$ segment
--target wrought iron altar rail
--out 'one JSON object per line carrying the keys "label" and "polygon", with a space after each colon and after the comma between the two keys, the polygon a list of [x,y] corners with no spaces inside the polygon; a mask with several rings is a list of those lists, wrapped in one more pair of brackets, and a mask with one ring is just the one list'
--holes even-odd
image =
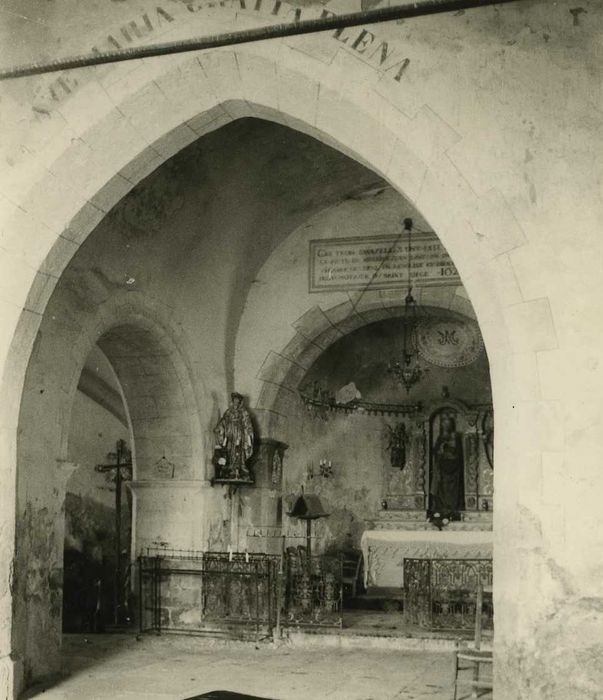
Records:
{"label": "wrought iron altar rail", "polygon": [[[481,581],[483,586],[492,586],[492,559],[424,559],[404,558],[404,591],[405,595],[404,612],[406,622],[426,628],[443,630],[472,629],[475,625],[477,582]],[[493,629],[493,607],[491,599],[484,598],[482,609],[482,629]]]}
{"label": "wrought iron altar rail", "polygon": [[171,632],[242,637],[278,635],[282,627],[342,627],[342,562],[340,557],[326,556],[307,557],[303,548],[297,547],[278,555],[240,552],[208,552],[149,548],[138,560],[138,615],[140,632]]}
{"label": "wrought iron altar rail", "polygon": [[247,561],[252,560],[279,559],[278,555],[273,555],[265,553],[251,552],[218,552],[190,549],[191,550],[160,547],[147,547],[144,551],[143,557],[150,558],[158,557],[163,559],[182,560],[193,560],[197,561],[206,560],[226,560],[239,561],[243,560]]}
{"label": "wrought iron altar rail", "polygon": [[341,556],[329,555],[307,557],[304,546],[290,549],[285,553],[283,572],[279,597],[282,602],[282,615],[281,623],[282,627],[332,627],[341,628],[343,624],[342,611],[343,581],[343,560]]}
{"label": "wrought iron altar rail", "polygon": [[139,560],[139,631],[174,632],[197,634],[223,634],[239,637],[256,636],[270,634],[276,620],[275,597],[278,556],[220,553],[199,553],[198,557],[172,551],[169,555],[141,556]]}

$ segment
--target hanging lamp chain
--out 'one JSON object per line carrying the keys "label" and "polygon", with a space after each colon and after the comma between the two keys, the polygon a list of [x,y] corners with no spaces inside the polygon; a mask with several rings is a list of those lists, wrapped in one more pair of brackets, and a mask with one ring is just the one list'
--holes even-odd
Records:
{"label": "hanging lamp chain", "polygon": [[409,302],[414,301],[412,297],[412,289],[411,266],[411,258],[412,250],[411,246],[412,232],[413,220],[407,217],[404,221],[405,228],[408,232],[408,261],[407,265],[408,269],[408,288],[407,301]]}
{"label": "hanging lamp chain", "polygon": [[422,380],[428,371],[420,362],[417,342],[418,322],[416,302],[412,294],[412,238],[413,220],[409,218],[404,218],[404,229],[408,234],[407,252],[408,256],[407,265],[408,285],[404,308],[403,337],[403,354],[400,360],[391,361],[388,368],[388,372],[394,375],[399,382],[403,385],[407,392],[417,383]]}

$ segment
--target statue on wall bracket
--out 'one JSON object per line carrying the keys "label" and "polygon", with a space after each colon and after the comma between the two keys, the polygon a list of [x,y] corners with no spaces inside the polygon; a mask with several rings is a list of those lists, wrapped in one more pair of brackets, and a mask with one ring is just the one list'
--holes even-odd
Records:
{"label": "statue on wall bracket", "polygon": [[405,422],[401,422],[392,427],[388,425],[389,437],[388,448],[390,455],[391,468],[403,470],[406,465],[406,447],[408,439]]}
{"label": "statue on wall bracket", "polygon": [[215,438],[215,444],[212,462],[215,470],[215,475],[212,483],[221,483],[235,485],[254,483],[254,479],[248,464],[254,449],[254,431],[250,415],[244,405],[243,396],[234,391],[231,395],[231,405],[222,416],[214,430]]}

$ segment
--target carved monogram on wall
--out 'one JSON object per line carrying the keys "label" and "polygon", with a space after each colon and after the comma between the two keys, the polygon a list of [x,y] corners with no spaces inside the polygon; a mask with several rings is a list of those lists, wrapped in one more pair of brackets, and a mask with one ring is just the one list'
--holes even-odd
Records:
{"label": "carved monogram on wall", "polygon": [[434,365],[447,368],[453,368],[465,366],[474,362],[483,350],[483,341],[477,323],[469,320],[451,319],[433,319],[424,321],[420,325],[418,333],[418,349],[423,358]]}

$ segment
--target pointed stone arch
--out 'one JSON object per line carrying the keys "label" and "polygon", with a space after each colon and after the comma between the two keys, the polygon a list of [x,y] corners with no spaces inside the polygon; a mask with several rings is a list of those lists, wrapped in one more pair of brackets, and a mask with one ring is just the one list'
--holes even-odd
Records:
{"label": "pointed stone arch", "polygon": [[[456,133],[428,102],[422,103],[411,118],[400,108],[401,98],[373,81],[374,71],[337,54],[331,64],[308,60],[299,67],[299,53],[285,42],[275,42],[268,48],[227,50],[171,61],[159,69],[158,62],[144,62],[136,76],[116,81],[123,91],[113,104],[100,91],[83,90],[62,106],[61,114],[70,128],[54,137],[51,149],[30,167],[11,193],[15,204],[8,209],[5,222],[8,233],[6,267],[13,266],[16,282],[7,292],[8,333],[3,358],[1,426],[7,438],[3,446],[3,488],[14,494],[16,481],[18,409],[22,399],[26,369],[47,302],[64,268],[93,228],[133,185],[188,143],[234,119],[247,115],[278,121],[308,134],[366,164],[414,203],[432,225],[455,261],[477,314],[491,362],[494,401],[502,428],[497,433],[497,458],[508,480],[496,487],[500,498],[499,519],[512,522],[519,518],[516,477],[518,465],[514,436],[519,430],[512,409],[516,397],[542,402],[538,379],[527,388],[521,375],[536,353],[558,347],[549,300],[540,294],[525,299],[520,288],[531,289],[528,270],[539,262],[494,178],[476,190],[471,185],[470,164],[460,158],[460,166],[447,151],[470,135]],[[512,643],[518,603],[500,586],[495,593],[499,611],[506,610],[497,629],[498,638]],[[2,578],[7,582],[14,549],[15,509],[11,507],[3,513]],[[9,630],[13,595],[2,588],[1,615]],[[514,556],[512,544],[497,540],[496,549],[500,563]],[[523,267],[514,268],[509,252],[524,246]],[[523,435],[535,455],[542,450],[541,438]],[[10,633],[1,640],[0,655],[8,656],[12,648]],[[42,128],[35,128],[28,137],[34,144]],[[27,239],[26,254],[12,254]]]}

